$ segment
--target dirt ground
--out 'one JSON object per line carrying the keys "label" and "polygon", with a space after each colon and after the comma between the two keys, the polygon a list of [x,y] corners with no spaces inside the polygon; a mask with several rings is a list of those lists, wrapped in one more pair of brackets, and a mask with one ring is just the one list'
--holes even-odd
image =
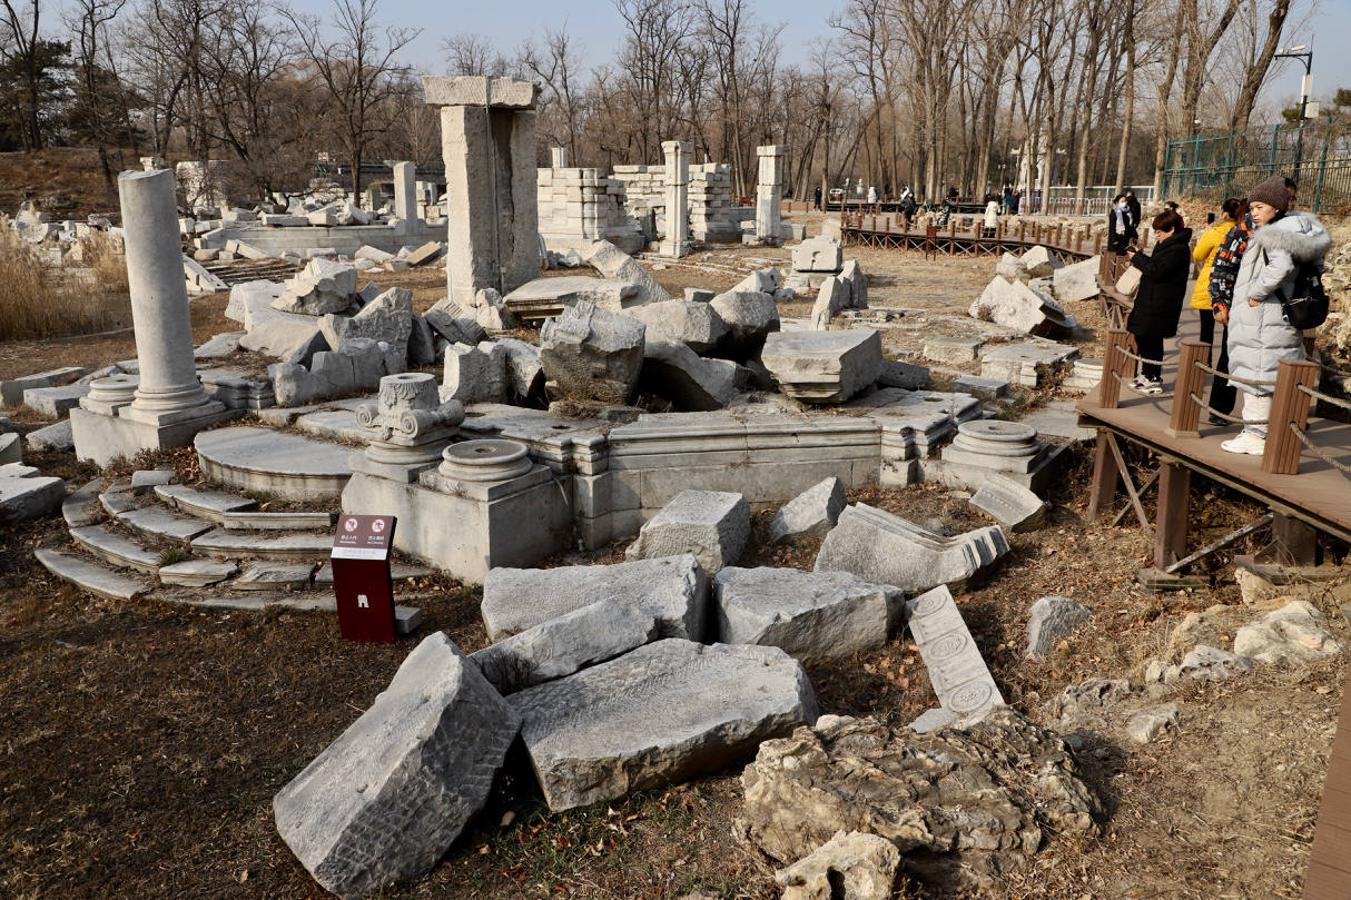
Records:
{"label": "dirt ground", "polygon": [[[51,521],[0,529],[0,889],[5,896],[233,896],[279,898],[325,896],[275,834],[270,798],[369,705],[414,643],[367,647],[341,642],[330,614],[210,612],[150,601],[128,603],[87,597],[47,575],[30,553],[57,525]],[[1008,869],[999,896],[1012,898],[1287,897],[1299,895],[1345,673],[1341,660],[1305,669],[1276,671],[1184,689],[1179,733],[1141,749],[1123,747],[1113,733],[1081,734],[1087,775],[1109,809],[1103,838],[1084,842],[1052,834],[1041,852]],[[731,837],[741,797],[737,770],[567,814],[549,815],[517,748],[484,813],[429,877],[388,893],[388,897],[673,898],[698,889],[726,899],[776,897],[771,868]],[[1226,553],[1207,564],[1217,586],[1191,593],[1148,595],[1135,584],[1134,573],[1149,562],[1150,541],[1129,521],[1117,528],[1084,522],[1088,459],[1080,451],[1054,490],[1050,526],[1012,539],[1013,551],[991,578],[957,599],[1007,701],[1037,720],[1060,689],[1089,677],[1125,677],[1167,645],[1169,633],[1187,612],[1240,601]],[[933,694],[913,644],[899,637],[881,649],[808,670],[825,713],[877,716],[900,726],[933,705]],[[874,305],[961,311],[991,275],[993,260],[928,262],[896,251],[850,250],[869,275]],[[922,486],[854,491],[850,497],[953,532],[990,523],[958,491]],[[135,355],[129,335],[0,347],[0,378],[76,360],[90,366]],[[1072,596],[1094,609],[1093,620],[1042,662],[1024,660],[1027,607],[1047,593]],[[477,590],[437,580],[421,603],[428,617],[418,636],[444,629],[466,652],[484,645]],[[653,272],[668,289],[729,286],[763,259],[784,259],[788,251],[737,249],[690,261]],[[1201,481],[1192,510],[1195,545],[1256,516],[1256,510],[1227,490]],[[764,541],[771,513],[760,513],[746,563],[810,567],[817,547],[773,548]],[[221,316],[224,294],[193,300],[196,338],[235,327]],[[442,272],[429,270],[376,279],[414,287],[419,310],[440,296]],[[91,474],[64,453],[32,458],[45,470],[74,479]],[[1322,604],[1335,638],[1351,646],[1351,632],[1334,605]],[[897,896],[956,896],[938,886],[906,882]],[[549,563],[618,559],[622,546]]]}

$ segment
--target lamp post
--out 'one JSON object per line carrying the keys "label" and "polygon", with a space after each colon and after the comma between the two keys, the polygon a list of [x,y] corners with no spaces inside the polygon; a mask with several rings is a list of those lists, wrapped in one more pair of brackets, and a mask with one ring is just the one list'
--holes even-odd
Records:
{"label": "lamp post", "polygon": [[1299,182],[1302,163],[1302,139],[1304,126],[1312,84],[1311,76],[1312,56],[1312,49],[1307,45],[1299,45],[1283,49],[1274,54],[1274,58],[1292,58],[1302,60],[1306,72],[1301,83],[1301,92],[1297,130],[1297,140],[1296,157],[1294,171],[1294,181]]}

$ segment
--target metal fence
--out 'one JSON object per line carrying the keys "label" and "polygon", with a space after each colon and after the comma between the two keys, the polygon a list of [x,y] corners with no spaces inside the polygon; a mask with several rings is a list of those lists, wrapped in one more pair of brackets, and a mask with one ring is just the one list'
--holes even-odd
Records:
{"label": "metal fence", "polygon": [[1195,196],[1218,200],[1226,196],[1244,195],[1256,182],[1274,174],[1292,177],[1299,183],[1299,206],[1315,211],[1338,211],[1351,207],[1351,132],[1320,121],[1302,128],[1286,124],[1240,133],[1208,134],[1168,141],[1163,180],[1164,197]]}
{"label": "metal fence", "polygon": [[[1066,186],[1054,186],[1050,188],[1045,211],[1053,215],[1072,215],[1105,216],[1115,193],[1114,188],[1109,185],[1086,186],[1083,209],[1079,209],[1076,199],[1077,187],[1072,185]],[[1153,185],[1129,186],[1143,205],[1153,201]]]}

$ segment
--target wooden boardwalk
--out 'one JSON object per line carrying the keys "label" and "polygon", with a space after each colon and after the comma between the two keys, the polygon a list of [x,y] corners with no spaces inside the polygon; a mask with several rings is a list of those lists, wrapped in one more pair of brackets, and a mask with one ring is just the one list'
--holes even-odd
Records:
{"label": "wooden boardwalk", "polygon": [[1321,800],[1310,864],[1305,878],[1304,893],[1305,900],[1345,900],[1351,896],[1351,671],[1350,669],[1339,714],[1339,723],[1332,747]]}
{"label": "wooden boardwalk", "polygon": [[1071,226],[1063,223],[1051,225],[1021,219],[1014,223],[1003,221],[990,232],[982,227],[983,217],[978,216],[972,225],[960,228],[954,218],[944,229],[930,226],[926,229],[904,228],[900,216],[893,214],[846,213],[841,216],[841,235],[845,244],[918,250],[933,255],[978,255],[999,256],[1006,252],[1021,253],[1036,246],[1045,246],[1059,262],[1069,263],[1101,255],[1105,247],[1101,234],[1094,236],[1090,225]]}

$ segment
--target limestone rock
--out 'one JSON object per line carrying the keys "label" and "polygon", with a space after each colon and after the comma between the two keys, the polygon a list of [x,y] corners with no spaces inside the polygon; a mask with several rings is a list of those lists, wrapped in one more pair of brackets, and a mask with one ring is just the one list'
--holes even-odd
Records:
{"label": "limestone rock", "polygon": [[723,408],[736,397],[739,379],[739,366],[728,360],[702,358],[683,343],[653,340],[649,337],[644,349],[644,359],[640,382],[640,391],[666,398],[680,411],[710,411]]}
{"label": "limestone rock", "polygon": [[470,655],[489,682],[503,694],[510,694],[525,688],[566,676],[595,663],[606,661],[657,639],[662,628],[658,615],[652,608],[611,601],[600,601],[548,620],[491,645]]}
{"label": "limestone rock", "polygon": [[272,308],[271,298],[261,292],[242,296],[242,320],[246,332],[239,342],[240,349],[271,355],[283,363],[307,365],[315,352],[332,348],[322,331],[323,318],[282,312]]}
{"label": "limestone rock", "polygon": [[542,392],[544,384],[544,373],[538,346],[516,339],[502,338],[496,342],[506,356],[506,375],[508,391],[518,402],[537,396]]}
{"label": "limestone rock", "polygon": [[1053,274],[1054,295],[1060,303],[1085,301],[1097,297],[1100,291],[1097,279],[1100,262],[1100,257],[1094,257],[1056,269]]}
{"label": "limestone rock", "polygon": [[578,302],[564,311],[562,315],[545,323],[541,333],[540,360],[548,379],[556,383],[563,394],[574,399],[624,405],[633,395],[641,370],[646,329],[642,323],[620,314],[599,309],[589,302]]}
{"label": "limestone rock", "polygon": [[274,308],[284,312],[318,316],[331,313],[344,313],[351,307],[355,297],[358,273],[356,268],[351,265],[322,258],[310,259],[304,269],[287,282],[282,293],[272,304]]}
{"label": "limestone rock", "polygon": [[1018,256],[1005,252],[996,266],[996,274],[1010,281],[1018,280],[1024,277],[1027,273]]}
{"label": "limestone rock", "polygon": [[634,305],[660,302],[670,299],[669,295],[647,271],[634,259],[607,241],[597,241],[588,248],[584,260],[606,278],[618,280],[634,285],[637,289]]}
{"label": "limestone rock", "polygon": [[920,850],[936,853],[988,851],[1037,852],[1043,841],[1045,825],[1063,834],[1097,835],[1102,808],[1098,798],[1083,781],[1077,763],[1063,739],[1007,707],[997,707],[976,722],[948,725],[921,736],[906,729],[894,730],[875,719],[823,716],[814,728],[799,728],[789,737],[766,742],[741,777],[745,805],[734,826],[738,834],[777,861],[802,859],[843,828],[867,831],[891,841],[903,855]]}
{"label": "limestone rock", "polygon": [[638,306],[638,287],[623,281],[582,276],[563,276],[534,279],[510,292],[504,300],[506,306],[517,318],[534,322],[561,315],[565,308],[581,301],[591,302],[599,308],[618,313]]}
{"label": "limestone rock", "polygon": [[331,349],[342,350],[345,342],[353,338],[365,338],[386,343],[392,348],[406,357],[408,345],[413,330],[412,292],[405,288],[391,288],[381,293],[367,304],[354,316],[325,315],[320,320],[321,329]]}
{"label": "limestone rock", "polygon": [[396,881],[422,875],[435,865],[487,799],[494,777],[521,725],[517,714],[443,633],[426,637],[402,663],[391,682],[364,714],[274,797],[273,808],[279,834],[323,888],[344,897],[377,891]]}
{"label": "limestone rock", "polygon": [[1071,598],[1056,596],[1040,597],[1033,605],[1030,612],[1026,655],[1030,658],[1039,659],[1051,652],[1058,643],[1092,618],[1092,610]]}
{"label": "limestone rock", "polygon": [[760,358],[787,396],[809,403],[842,403],[877,381],[882,367],[881,336],[873,329],[850,329],[830,332],[810,331],[776,332],[767,339]]}
{"label": "limestone rock", "polygon": [[1058,266],[1051,256],[1049,251],[1045,246],[1037,245],[1024,252],[1019,260],[1022,269],[1033,279],[1052,275]]}
{"label": "limestone rock", "polygon": [[632,606],[656,616],[660,627],[660,636],[702,640],[705,636],[709,594],[709,579],[693,555],[684,555],[607,565],[576,566],[541,569],[492,568],[485,579],[480,610],[489,639],[497,641],[598,602]]}
{"label": "limestone rock", "polygon": [[487,335],[485,328],[478,323],[474,312],[466,310],[458,304],[448,298],[442,298],[425,313],[424,317],[433,331],[452,343],[461,343],[475,345],[486,339]]}
{"label": "limestone rock", "polygon": [[711,576],[740,559],[750,534],[750,508],[741,494],[722,492],[687,490],[677,495],[641,528],[638,538],[626,549],[626,557],[631,560],[657,558],[688,553],[693,554],[704,571]]}
{"label": "limestone rock", "polygon": [[885,388],[896,388],[913,391],[926,389],[930,381],[930,372],[929,367],[883,358],[877,381],[878,385]]}
{"label": "limestone rock", "polygon": [[1275,665],[1302,665],[1339,654],[1342,648],[1324,627],[1322,614],[1308,601],[1295,600],[1270,613],[1258,622],[1240,628],[1235,636],[1234,653],[1262,662]]}
{"label": "limestone rock", "polygon": [[21,436],[16,432],[0,433],[0,465],[15,463],[22,463],[23,444]]}
{"label": "limestone rock", "polygon": [[728,567],[719,572],[713,583],[717,642],[732,644],[754,644],[780,647],[796,659],[811,661],[847,656],[886,644],[891,621],[899,618],[903,595],[891,588],[868,583],[845,573],[810,573],[790,568],[748,568]]}
{"label": "limestone rock", "polygon": [[1047,716],[1060,727],[1071,727],[1086,717],[1118,702],[1133,693],[1129,679],[1090,678],[1078,684],[1067,687],[1046,705]]}
{"label": "limestone rock", "polygon": [[709,303],[680,300],[668,300],[636,307],[625,313],[645,324],[647,340],[651,342],[663,341],[682,343],[698,355],[712,351],[727,332],[727,326]]}
{"label": "limestone rock", "polygon": [[776,647],[705,645],[669,638],[639,648],[623,656],[564,678],[514,694],[507,700],[522,717],[522,737],[550,810],[560,811],[620,797],[637,790],[680,781],[736,763],[750,755],[761,742],[816,720],[816,698],[801,666]]}
{"label": "limestone rock", "polygon": [[[1251,673],[1255,666],[1251,658],[1226,651],[1209,645],[1199,644],[1186,654],[1180,664],[1158,669],[1157,679],[1169,685],[1184,679],[1212,681],[1221,681]],[[1149,682],[1155,680],[1147,670],[1145,681]]]}
{"label": "limestone rock", "polygon": [[849,308],[862,310],[869,308],[867,293],[867,278],[856,259],[845,261],[839,277],[847,284],[849,291]]}
{"label": "limestone rock", "polygon": [[890,900],[901,859],[900,852],[892,842],[872,834],[841,830],[814,852],[775,874],[776,881],[783,890],[781,900]]}
{"label": "limestone rock", "polygon": [[997,275],[970,308],[969,314],[974,318],[990,321],[1039,337],[1057,339],[1069,337],[1076,326],[1073,317],[1067,316],[1052,299],[1036,292],[1021,282],[1011,282]]}
{"label": "limestone rock", "polygon": [[1010,549],[1006,537],[996,525],[953,537],[944,537],[899,517],[863,504],[855,504],[844,509],[835,528],[827,535],[815,562],[815,571],[847,571],[867,581],[894,586],[908,593],[919,593],[939,585],[962,585],[1002,557]]}
{"label": "limestone rock", "polygon": [[1167,730],[1175,729],[1179,716],[1179,709],[1176,703],[1167,703],[1142,710],[1133,715],[1125,727],[1126,733],[1134,743],[1144,745],[1152,742]]}
{"label": "limestone rock", "polygon": [[823,536],[835,525],[847,502],[842,480],[832,475],[805,491],[783,506],[770,523],[770,540],[775,543],[792,541],[805,537]]}
{"label": "limestone rock", "polygon": [[[65,483],[61,478],[40,475],[36,469],[18,462],[10,462],[0,466],[0,523],[10,523],[41,518],[54,514],[60,508],[65,497]],[[18,434],[10,433],[3,437],[18,440]]]}
{"label": "limestone rock", "polygon": [[776,304],[772,296],[766,293],[733,290],[716,296],[710,303],[711,308],[722,320],[728,328],[718,347],[718,354],[733,359],[747,359],[755,357],[763,346],[768,334],[780,331],[780,320]]}
{"label": "limestone rock", "polygon": [[29,432],[24,439],[25,443],[29,450],[37,451],[50,450],[69,450],[74,447],[73,434],[69,419],[64,419],[53,424]]}
{"label": "limestone rock", "polygon": [[508,388],[507,363],[507,351],[494,342],[484,342],[475,347],[460,343],[454,344],[445,351],[443,381],[439,392],[441,401],[458,400],[467,405],[475,403],[498,403],[506,401]]}

